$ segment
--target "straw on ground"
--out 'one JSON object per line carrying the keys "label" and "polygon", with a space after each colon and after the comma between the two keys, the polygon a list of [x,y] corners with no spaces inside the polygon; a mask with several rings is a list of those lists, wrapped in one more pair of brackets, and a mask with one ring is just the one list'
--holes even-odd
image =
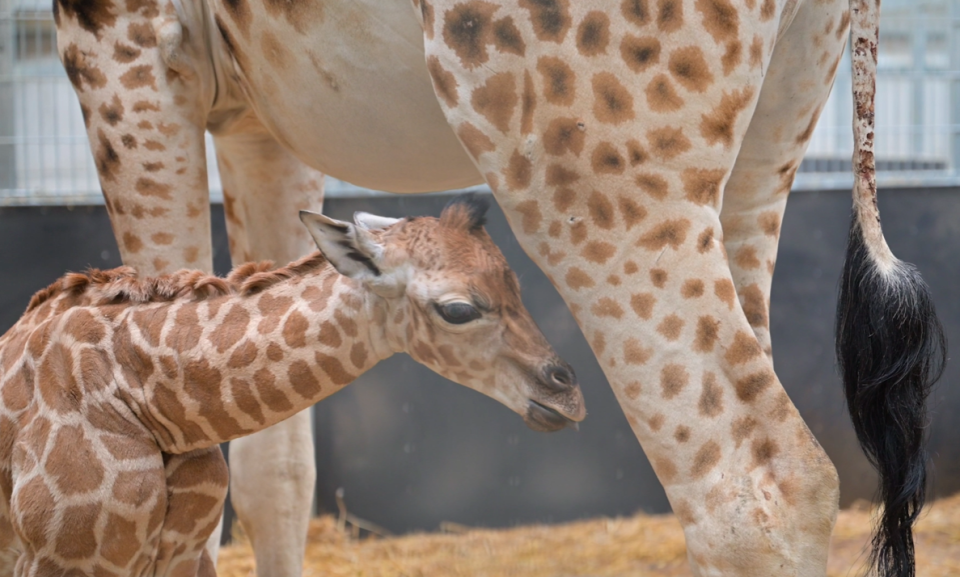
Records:
{"label": "straw on ground", "polygon": [[[459,533],[413,534],[397,537],[356,539],[347,531],[339,530],[336,517],[326,516],[313,520],[310,529],[304,577],[588,577],[685,577],[690,576],[681,527],[673,515],[638,515],[626,518],[605,518],[555,525],[537,525],[498,530],[472,529],[450,524]],[[944,577],[960,575],[960,498],[960,494],[931,504],[921,519],[916,530],[917,574],[924,577]],[[861,574],[870,535],[871,509],[865,503],[840,512],[832,540],[828,570],[829,577],[852,577]],[[252,577],[254,565],[251,549],[242,534],[238,534],[235,544],[221,549],[218,570],[220,577]]]}

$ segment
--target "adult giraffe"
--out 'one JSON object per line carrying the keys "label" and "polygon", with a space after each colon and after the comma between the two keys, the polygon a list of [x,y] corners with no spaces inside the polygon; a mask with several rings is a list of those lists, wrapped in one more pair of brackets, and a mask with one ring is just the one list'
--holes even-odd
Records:
{"label": "adult giraffe", "polygon": [[[211,267],[203,129],[216,135],[233,259],[290,259],[309,239],[273,235],[297,229],[284,220],[290,206],[320,201],[322,172],[362,185],[407,193],[456,187],[486,180],[525,250],[550,277],[578,320],[685,529],[691,563],[697,575],[822,575],[839,492],[835,469],[798,414],[773,372],[768,327],[769,290],[786,196],[834,77],[852,17],[846,0],[412,0],[325,2],[274,0],[56,0],[59,52],[80,99],[109,211],[125,262],[151,274],[184,265]],[[880,467],[885,510],[875,551],[883,574],[912,575],[911,524],[923,502],[922,400],[936,370],[942,337],[920,277],[891,256],[880,231],[872,175],[872,101],[879,5],[867,0],[849,0],[853,5],[857,150],[854,218],[838,327],[838,346],[853,417],[862,443]],[[311,476],[308,417],[302,417],[232,450],[234,503],[253,534],[260,576],[298,574]],[[268,471],[289,484],[285,503],[259,487]],[[250,466],[262,442],[276,461]]]}

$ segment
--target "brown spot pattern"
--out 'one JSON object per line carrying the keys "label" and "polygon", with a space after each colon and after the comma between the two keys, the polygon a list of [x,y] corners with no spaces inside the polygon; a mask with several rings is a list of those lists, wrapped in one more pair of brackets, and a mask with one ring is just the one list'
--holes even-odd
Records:
{"label": "brown spot pattern", "polygon": [[779,236],[780,230],[780,215],[774,211],[768,211],[760,214],[758,218],[758,223],[761,229],[767,235],[776,238]]}
{"label": "brown spot pattern", "polygon": [[647,216],[647,212],[645,208],[637,203],[632,199],[621,195],[617,198],[619,211],[627,230],[629,230]]}
{"label": "brown spot pattern", "polygon": [[665,338],[670,341],[674,341],[679,338],[683,327],[686,322],[676,315],[672,314],[664,318],[658,326],[656,330]]}
{"label": "brown spot pattern", "polygon": [[336,385],[341,386],[348,384],[353,381],[356,377],[345,370],[341,362],[335,357],[334,357],[316,351],[315,356],[317,363],[323,371],[330,378],[332,383]]}
{"label": "brown spot pattern", "polygon": [[701,13],[703,26],[713,38],[718,45],[729,40],[736,40],[739,34],[739,16],[737,10],[729,0],[697,0],[695,8]]}
{"label": "brown spot pattern", "polygon": [[587,205],[589,213],[593,222],[597,227],[607,230],[612,229],[615,225],[615,213],[614,206],[604,194],[594,189],[587,200]]}
{"label": "brown spot pattern", "polygon": [[668,279],[668,275],[667,271],[657,268],[650,270],[650,277],[651,281],[655,287],[662,289],[665,285]]}
{"label": "brown spot pattern", "polygon": [[514,190],[521,190],[527,188],[530,183],[532,175],[532,164],[530,160],[518,150],[515,150],[511,156],[505,171],[506,182],[509,187]]}
{"label": "brown spot pattern", "polygon": [[756,419],[750,416],[735,419],[731,426],[731,432],[736,444],[736,448],[739,448],[743,441],[751,435],[759,423]]}
{"label": "brown spot pattern", "polygon": [[642,173],[636,176],[635,181],[636,185],[649,195],[657,200],[662,200],[666,198],[668,191],[668,184],[666,179],[656,174],[648,173]]}
{"label": "brown spot pattern", "polygon": [[514,209],[521,214],[521,225],[525,233],[532,234],[538,231],[542,220],[542,215],[540,211],[536,200],[530,200],[519,203]]}
{"label": "brown spot pattern", "polygon": [[683,183],[686,200],[702,206],[708,205],[714,207],[719,206],[722,184],[727,172],[723,169],[693,169],[687,168],[681,174],[681,179]]}
{"label": "brown spot pattern", "polygon": [[773,384],[774,378],[770,371],[761,371],[746,376],[736,381],[735,388],[738,399],[746,403],[752,403],[759,395]]}
{"label": "brown spot pattern", "polygon": [[509,125],[518,101],[515,79],[513,73],[504,72],[492,76],[481,86],[473,91],[471,101],[473,108],[482,115],[495,127],[503,133],[507,133]]}
{"label": "brown spot pattern", "polygon": [[119,80],[124,87],[128,90],[133,90],[144,87],[149,87],[155,91],[157,90],[156,79],[152,71],[153,67],[150,65],[140,65],[129,68],[127,72],[120,76]]}
{"label": "brown spot pattern", "polygon": [[647,133],[648,140],[651,148],[652,154],[663,161],[667,161],[689,150],[692,146],[691,142],[683,133],[682,128],[672,127],[667,127],[649,130]]}
{"label": "brown spot pattern", "polygon": [[661,51],[661,45],[659,41],[656,37],[646,36],[642,37],[628,34],[622,39],[620,46],[620,53],[621,57],[628,67],[633,71],[639,73],[644,71],[654,64],[658,63]]}
{"label": "brown spot pattern", "polygon": [[595,173],[606,174],[621,174],[625,169],[625,159],[618,151],[615,146],[608,142],[601,142],[595,147],[591,157],[591,166]]}
{"label": "brown spot pattern", "polygon": [[498,50],[504,53],[509,53],[524,57],[526,46],[521,34],[512,17],[508,16],[494,22],[493,27],[493,41]]}
{"label": "brown spot pattern", "polygon": [[703,93],[714,80],[713,75],[707,63],[702,50],[697,46],[689,46],[673,50],[669,59],[669,69],[674,78],[686,89],[694,92]]}
{"label": "brown spot pattern", "polygon": [[623,316],[624,311],[616,301],[608,297],[601,297],[591,308],[591,312],[598,317],[610,317],[619,319]]}
{"label": "brown spot pattern", "polygon": [[728,308],[732,309],[736,295],[735,287],[730,279],[720,279],[715,281],[714,286],[714,293],[720,300],[728,305]]}
{"label": "brown spot pattern", "polygon": [[646,87],[645,92],[648,105],[651,110],[658,113],[673,112],[678,110],[684,105],[684,101],[675,90],[667,75],[661,73],[655,76]]}
{"label": "brown spot pattern", "polygon": [[754,440],[751,445],[751,450],[753,457],[753,466],[760,466],[768,464],[780,451],[779,447],[773,439],[768,438]]}
{"label": "brown spot pattern", "polygon": [[533,26],[534,33],[539,40],[559,43],[563,42],[564,37],[571,26],[571,18],[569,12],[569,0],[520,0],[519,5],[530,12],[530,20]]}
{"label": "brown spot pattern", "polygon": [[521,133],[525,135],[530,134],[533,130],[533,117],[536,107],[536,99],[534,86],[532,77],[528,71],[524,71],[524,87],[521,99]]}
{"label": "brown spot pattern", "polygon": [[568,271],[565,277],[566,284],[573,290],[579,290],[583,288],[589,288],[595,286],[595,282],[591,276],[583,270],[576,267],[571,267]]}
{"label": "brown spot pattern", "polygon": [[703,295],[705,289],[703,281],[699,279],[687,279],[681,287],[681,296],[686,299],[694,298],[698,298]]}
{"label": "brown spot pattern", "polygon": [[543,96],[549,102],[556,105],[567,106],[573,104],[575,96],[575,74],[568,64],[559,58],[551,56],[541,56],[537,62],[537,70],[543,78]]}
{"label": "brown spot pattern", "polygon": [[604,241],[589,241],[581,252],[581,256],[592,262],[603,264],[613,256],[616,252],[616,247],[613,245]]}
{"label": "brown spot pattern", "polygon": [[768,323],[767,304],[763,292],[758,285],[754,283],[742,289],[741,294],[741,299],[744,312],[750,325],[754,327],[766,327]]}
{"label": "brown spot pattern", "polygon": [[[303,360],[296,360],[288,367],[288,377],[294,390],[305,399],[312,399],[321,392],[322,388],[320,382],[307,362]],[[320,353],[316,353],[319,357]],[[335,381],[335,384],[340,384]]]}
{"label": "brown spot pattern", "polygon": [[80,50],[77,45],[71,43],[64,51],[61,58],[65,71],[74,88],[80,93],[84,92],[84,82],[90,87],[96,89],[106,86],[106,77],[101,70],[88,61],[87,54]]}
{"label": "brown spot pattern", "polygon": [[655,297],[650,293],[640,293],[638,294],[633,294],[630,301],[631,307],[637,315],[639,317],[646,320],[650,319],[652,313],[652,309],[656,301]]}
{"label": "brown spot pattern", "polygon": [[459,58],[463,66],[468,69],[472,69],[488,61],[489,57],[486,46],[492,37],[491,20],[497,8],[493,3],[477,0],[469,2],[459,3],[445,13],[444,20],[443,37],[445,45],[450,47]]}
{"label": "brown spot pattern", "polygon": [[427,69],[433,81],[434,88],[437,94],[448,107],[452,108],[456,106],[458,102],[458,84],[453,74],[445,69],[443,67],[438,57],[431,55],[427,60]]}
{"label": "brown spot pattern", "polygon": [[94,555],[97,550],[97,537],[95,531],[98,519],[103,506],[98,502],[90,504],[79,505],[64,507],[60,517],[55,550],[58,555],[68,560],[86,559]]}
{"label": "brown spot pattern", "polygon": [[720,321],[714,317],[707,315],[698,318],[695,340],[694,341],[694,349],[698,352],[704,353],[712,351],[718,338]]}
{"label": "brown spot pattern", "polygon": [[691,474],[694,479],[699,479],[703,477],[713,469],[719,461],[721,456],[721,449],[719,444],[712,440],[705,443],[701,447],[696,454],[691,469]]}
{"label": "brown spot pattern", "polygon": [[624,343],[623,347],[624,357],[624,362],[629,365],[643,365],[651,358],[654,352],[652,348],[645,348],[636,338],[630,337]]}
{"label": "brown spot pattern", "polygon": [[610,33],[609,29],[610,21],[609,17],[603,11],[591,11],[585,15],[577,30],[577,46],[580,53],[584,56],[594,56],[605,53],[610,37]]}
{"label": "brown spot pattern", "polygon": [[651,21],[652,16],[648,4],[648,0],[624,0],[621,4],[621,13],[628,21],[635,25],[642,27]]}
{"label": "brown spot pattern", "polygon": [[457,134],[458,138],[460,139],[464,146],[474,159],[478,159],[483,152],[492,152],[497,148],[489,137],[474,125],[466,121],[458,127]]}
{"label": "brown spot pattern", "polygon": [[686,239],[687,233],[691,224],[689,219],[675,219],[665,220],[651,229],[638,240],[637,245],[652,251],[660,251],[668,246],[676,250],[681,246]]}
{"label": "brown spot pattern", "polygon": [[614,74],[607,72],[601,72],[594,75],[591,80],[594,97],[593,113],[599,122],[618,125],[634,118],[633,99],[629,92],[617,78]]}
{"label": "brown spot pattern", "polygon": [[658,29],[662,32],[672,32],[677,30],[682,26],[683,20],[683,5],[681,0],[658,0],[658,6],[657,21]]}
{"label": "brown spot pattern", "polygon": [[736,365],[745,363],[761,355],[762,353],[759,343],[753,334],[742,331],[737,331],[734,336],[733,343],[730,344],[725,354],[725,360],[732,365]]}
{"label": "brown spot pattern", "polygon": [[728,148],[734,144],[734,131],[739,114],[748,106],[753,103],[754,88],[747,87],[729,92],[724,92],[718,105],[710,112],[703,115],[700,126],[701,135],[711,145],[719,143]]}
{"label": "brown spot pattern", "polygon": [[548,126],[543,137],[544,148],[548,154],[559,156],[569,151],[578,157],[583,149],[585,138],[584,132],[579,129],[577,120],[572,118],[555,118]]}
{"label": "brown spot pattern", "polygon": [[677,364],[667,364],[661,369],[660,382],[662,393],[662,397],[669,400],[677,396],[686,386],[689,382],[689,375],[684,366]]}
{"label": "brown spot pattern", "polygon": [[721,63],[723,67],[724,76],[729,76],[742,61],[742,42],[735,40],[728,43],[725,52],[721,58]]}
{"label": "brown spot pattern", "polygon": [[723,389],[716,383],[716,375],[712,372],[705,372],[703,376],[701,395],[698,402],[698,411],[701,416],[710,417],[715,417],[723,412]]}

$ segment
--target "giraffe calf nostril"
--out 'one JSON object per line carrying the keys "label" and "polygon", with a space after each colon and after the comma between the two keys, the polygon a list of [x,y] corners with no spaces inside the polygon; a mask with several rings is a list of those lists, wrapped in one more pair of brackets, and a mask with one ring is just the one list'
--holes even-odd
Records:
{"label": "giraffe calf nostril", "polygon": [[576,384],[576,378],[571,369],[560,365],[551,365],[546,368],[545,373],[545,384],[553,390],[562,391],[568,390]]}

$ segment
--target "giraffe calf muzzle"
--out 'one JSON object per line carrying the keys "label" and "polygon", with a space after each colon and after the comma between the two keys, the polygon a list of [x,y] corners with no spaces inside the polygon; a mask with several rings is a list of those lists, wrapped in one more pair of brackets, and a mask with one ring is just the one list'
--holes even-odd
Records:
{"label": "giraffe calf muzzle", "polygon": [[533,430],[543,432],[555,432],[569,427],[579,431],[578,422],[562,414],[557,410],[537,401],[531,399],[528,404],[528,408],[527,412],[524,416],[525,423]]}

